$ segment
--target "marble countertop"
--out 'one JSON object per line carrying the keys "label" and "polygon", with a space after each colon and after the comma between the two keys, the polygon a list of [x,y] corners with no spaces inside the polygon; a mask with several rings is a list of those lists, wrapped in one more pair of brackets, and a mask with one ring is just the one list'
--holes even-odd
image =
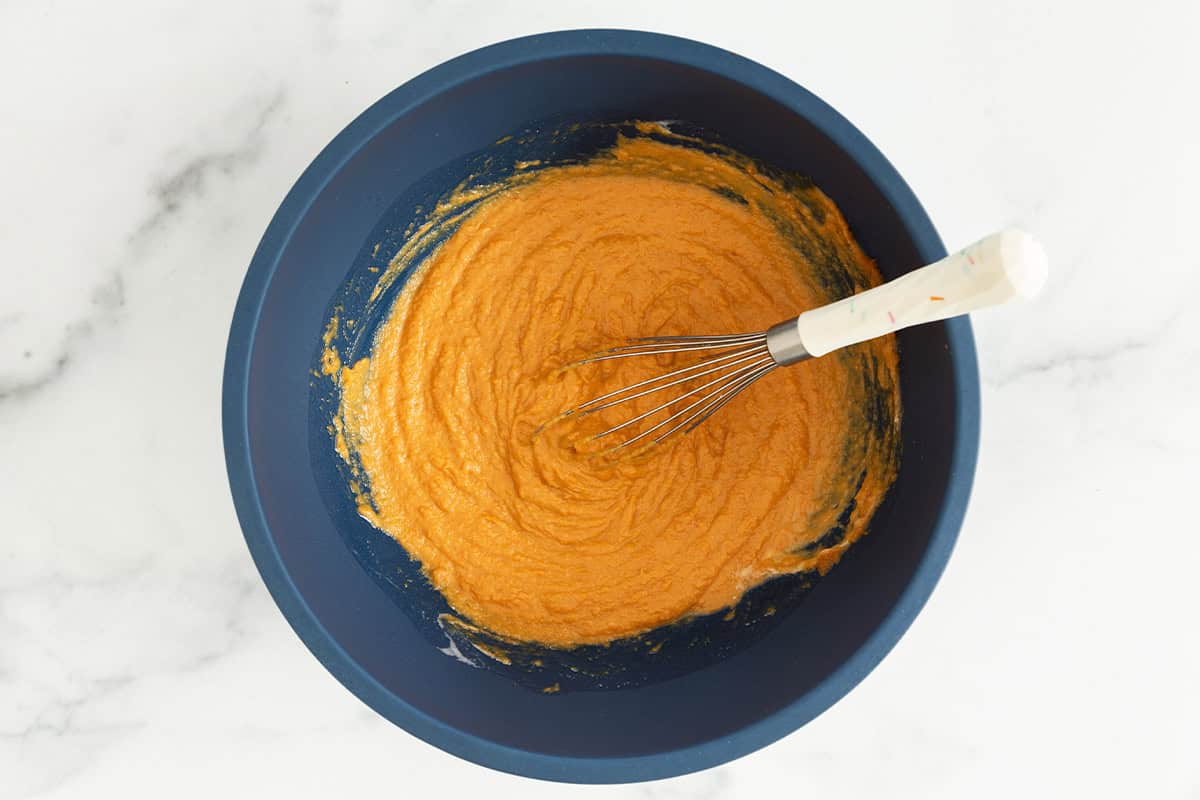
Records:
{"label": "marble countertop", "polygon": [[[1116,15],[1086,2],[850,4],[646,3],[215,2],[15,2],[0,4],[0,270],[0,798],[323,796],[445,790],[518,798],[733,798],[765,796],[931,798],[1037,796],[1200,798],[1200,580],[1200,525],[1188,506],[1200,471],[1200,323],[1191,310],[1200,291],[1195,233],[1200,212],[1198,4],[1145,2]],[[389,89],[444,59],[484,44],[539,30],[592,25],[673,32],[729,48],[780,70],[831,102],[875,141],[911,183],[951,248],[1010,223],[1033,230],[1051,252],[1052,280],[1036,303],[974,318],[982,367],[984,423],[977,487],[956,553],[928,606],[891,655],[848,698],[787,739],[727,766],[672,781],[608,789],[551,785],[494,773],[437,751],[375,715],[325,672],[291,631],[256,575],[232,509],[221,450],[219,394],[228,323],[248,259],[279,201],[314,154],[355,115]]]}

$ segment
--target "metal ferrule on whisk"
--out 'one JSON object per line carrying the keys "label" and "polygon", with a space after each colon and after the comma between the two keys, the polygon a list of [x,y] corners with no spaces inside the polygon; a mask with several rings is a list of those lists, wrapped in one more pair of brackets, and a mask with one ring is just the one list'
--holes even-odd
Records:
{"label": "metal ferrule on whisk", "polygon": [[773,325],[766,333],[766,348],[778,366],[786,366],[810,358],[811,354],[806,349],[800,337],[798,325],[798,317]]}

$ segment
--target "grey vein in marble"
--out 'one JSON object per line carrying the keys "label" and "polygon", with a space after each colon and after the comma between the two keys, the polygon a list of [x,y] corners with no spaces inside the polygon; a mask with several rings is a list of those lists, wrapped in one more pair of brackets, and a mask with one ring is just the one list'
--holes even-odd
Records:
{"label": "grey vein in marble", "polygon": [[[89,314],[85,317],[69,322],[66,326],[58,354],[52,359],[48,368],[32,378],[19,381],[7,381],[0,374],[0,402],[6,400],[27,397],[37,392],[57,379],[65,372],[79,346],[93,334],[99,323],[114,319],[119,311],[125,304],[125,283],[121,272],[117,270],[111,273],[107,279],[95,287],[91,293]],[[22,355],[27,359],[31,354],[28,350]],[[18,322],[20,315],[10,315],[11,320],[14,316]]]}
{"label": "grey vein in marble", "polygon": [[192,158],[153,185],[151,192],[156,200],[156,207],[128,238],[128,245],[142,247],[192,201],[205,197],[208,182],[216,174],[232,179],[238,178],[243,171],[260,161],[264,148],[263,130],[284,105],[287,96],[281,88],[267,100],[244,135],[236,145],[225,150],[200,154]]}
{"label": "grey vein in marble", "polygon": [[1030,361],[1017,368],[995,376],[985,376],[981,379],[986,384],[996,388],[1003,388],[1015,382],[1035,375],[1078,366],[1095,366],[1102,365],[1127,354],[1152,350],[1161,346],[1185,315],[1182,306],[1165,317],[1155,330],[1142,336],[1128,338],[1106,347],[1062,351],[1036,361]]}
{"label": "grey vein in marble", "polygon": [[[47,360],[47,367],[31,377],[16,379],[0,374],[0,401],[28,399],[55,382],[66,372],[77,354],[99,329],[116,324],[124,307],[126,274],[140,264],[167,227],[174,223],[191,204],[205,199],[207,186],[214,174],[235,180],[261,159],[264,146],[263,130],[285,104],[286,93],[280,88],[264,102],[244,134],[240,136],[236,144],[226,149],[196,155],[152,185],[151,194],[155,201],[153,209],[126,239],[127,255],[111,268],[107,277],[92,289],[90,306],[86,314],[67,323],[55,354]],[[19,324],[21,315],[8,315],[0,324]],[[23,355],[27,359],[31,355],[27,350]]]}

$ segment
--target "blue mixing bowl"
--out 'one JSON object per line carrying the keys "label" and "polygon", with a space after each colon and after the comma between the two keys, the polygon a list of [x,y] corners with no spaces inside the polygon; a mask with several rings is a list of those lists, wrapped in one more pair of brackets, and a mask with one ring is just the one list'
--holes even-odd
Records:
{"label": "blue mixing bowl", "polygon": [[[698,129],[767,164],[809,176],[839,205],[860,243],[888,279],[946,255],[935,230],[908,186],[864,136],[822,101],[787,79],[737,55],[684,39],[629,31],[572,31],[533,36],[484,48],[434,68],[384,97],[350,124],[310,165],[280,206],[253,257],[236,307],[226,357],[223,396],[224,445],[232,493],[250,551],[271,594],[302,640],[343,684],[379,713],[428,742],[476,763],[527,776],[575,782],[623,782],[668,777],[719,764],[763,746],[803,725],[843,696],[883,658],[919,612],[945,566],[962,521],[974,473],[979,431],[979,388],[973,338],[966,318],[900,332],[903,458],[898,478],[866,537],[815,587],[803,576],[773,581],[742,601],[737,626],[700,618],[662,633],[669,646],[651,658],[628,642],[601,653],[602,671],[570,654],[539,661],[530,681],[521,678],[529,663],[501,667],[482,658],[476,666],[447,654],[446,634],[433,623],[444,604],[397,544],[356,517],[322,423],[327,409],[311,370],[330,307],[371,260],[385,260],[418,210],[480,165],[537,155],[512,149],[522,140],[553,149],[552,159],[572,158],[604,144],[587,136],[502,139],[518,132],[550,129],[565,122],[604,123],[633,119],[670,120]],[[564,690],[550,695],[529,687],[558,682]]]}

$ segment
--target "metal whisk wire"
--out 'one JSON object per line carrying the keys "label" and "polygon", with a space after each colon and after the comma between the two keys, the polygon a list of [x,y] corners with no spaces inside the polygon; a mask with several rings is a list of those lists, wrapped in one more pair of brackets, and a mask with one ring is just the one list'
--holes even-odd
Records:
{"label": "metal whisk wire", "polygon": [[[659,443],[676,432],[686,433],[701,424],[748,387],[779,365],[767,348],[767,332],[708,336],[664,336],[635,339],[630,344],[612,349],[579,361],[578,365],[623,358],[681,353],[708,353],[697,362],[638,382],[590,400],[568,411],[566,415],[591,414],[675,386],[711,376],[712,378],[648,410],[590,437],[595,441],[664,412],[673,412],[646,429],[605,451],[610,454],[653,436],[651,443]],[[697,394],[701,396],[678,410],[672,408]]]}
{"label": "metal whisk wire", "polygon": [[909,327],[1036,295],[1047,279],[1046,252],[1029,234],[1010,228],[986,238],[932,264],[916,269],[893,281],[809,311],[756,333],[703,336],[662,336],[640,339],[584,359],[574,365],[624,358],[693,352],[702,355],[698,362],[605,394],[571,409],[556,419],[594,413],[676,386],[704,379],[702,383],[655,407],[591,437],[598,440],[661,413],[668,416],[604,452],[610,453],[647,439],[656,444],[679,431],[685,433],[695,428],[776,367],[787,366]]}

